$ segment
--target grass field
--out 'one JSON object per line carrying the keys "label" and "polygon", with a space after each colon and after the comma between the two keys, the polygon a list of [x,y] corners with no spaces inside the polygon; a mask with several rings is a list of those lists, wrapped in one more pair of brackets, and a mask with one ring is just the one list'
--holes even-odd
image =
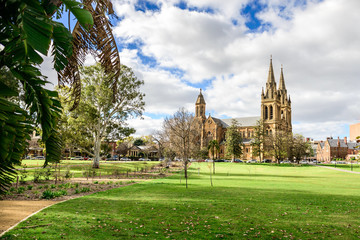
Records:
{"label": "grass field", "polygon": [[[336,164],[336,168],[347,170],[351,171],[351,164]],[[352,171],[356,172],[360,172],[360,164],[357,162],[352,164]],[[335,164],[323,164],[323,166],[335,167]]]}
{"label": "grass field", "polygon": [[160,179],[98,193],[60,203],[46,209],[30,218],[5,235],[1,239],[167,239],[215,239],[219,238],[233,239],[358,239],[360,235],[360,175],[335,171],[311,166],[303,167],[260,165],[250,165],[231,163],[216,163],[216,173],[213,177],[213,187],[210,186],[208,163],[193,163],[190,170],[189,189],[184,188],[184,180],[177,175],[164,179]]}

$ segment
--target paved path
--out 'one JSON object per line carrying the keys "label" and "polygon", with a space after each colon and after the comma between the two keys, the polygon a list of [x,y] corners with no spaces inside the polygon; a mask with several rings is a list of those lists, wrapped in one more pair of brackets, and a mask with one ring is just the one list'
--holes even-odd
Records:
{"label": "paved path", "polygon": [[341,169],[339,168],[330,167],[326,166],[316,165],[316,166],[329,169],[334,170],[345,172],[356,174],[360,174],[360,172],[353,171]]}
{"label": "paved path", "polygon": [[38,201],[22,201],[24,200],[18,201],[14,200],[12,201],[8,200],[0,201],[0,236],[2,235],[20,222],[23,221],[29,217],[47,207],[59,202],[59,201],[42,200]]}

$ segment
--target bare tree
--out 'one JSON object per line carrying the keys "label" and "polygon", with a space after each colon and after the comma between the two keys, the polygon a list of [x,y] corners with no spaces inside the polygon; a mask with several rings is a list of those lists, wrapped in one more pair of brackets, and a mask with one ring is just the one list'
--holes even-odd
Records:
{"label": "bare tree", "polygon": [[166,147],[167,139],[166,135],[164,131],[155,131],[151,136],[152,141],[156,144],[158,148],[158,152],[159,158],[165,157],[164,156],[165,149]]}
{"label": "bare tree", "polygon": [[186,188],[188,188],[188,168],[189,158],[196,150],[198,146],[197,142],[199,138],[198,122],[194,120],[194,116],[186,110],[184,108],[180,108],[173,116],[165,118],[163,126],[164,131],[169,139],[170,146],[182,159],[184,171],[184,175],[186,180]]}

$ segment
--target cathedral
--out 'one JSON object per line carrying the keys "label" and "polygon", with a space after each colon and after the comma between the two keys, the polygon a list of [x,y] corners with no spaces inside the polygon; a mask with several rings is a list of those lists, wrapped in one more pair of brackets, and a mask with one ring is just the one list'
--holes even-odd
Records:
{"label": "cathedral", "polygon": [[[277,88],[273,70],[272,59],[270,59],[270,63],[265,92],[262,88],[261,99],[261,109],[260,116],[253,117],[233,118],[238,122],[239,126],[238,130],[243,138],[244,147],[242,159],[255,159],[252,154],[251,142],[254,135],[254,128],[259,120],[263,121],[266,134],[273,134],[280,130],[291,132],[292,130],[291,117],[291,102],[290,98],[287,94],[282,66],[279,83],[279,87]],[[201,89],[195,104],[195,118],[201,122],[201,147],[207,147],[210,140],[217,140],[220,144],[220,150],[217,157],[220,158],[225,158],[225,144],[226,138],[225,136],[226,130],[232,123],[232,119],[221,119],[210,116],[206,117],[206,103],[203,95]]]}

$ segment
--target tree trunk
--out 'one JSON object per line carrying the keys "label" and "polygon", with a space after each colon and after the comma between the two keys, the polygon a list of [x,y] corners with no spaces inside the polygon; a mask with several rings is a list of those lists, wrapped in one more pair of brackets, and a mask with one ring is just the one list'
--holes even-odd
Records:
{"label": "tree trunk", "polygon": [[184,165],[184,172],[186,183],[186,188],[188,188],[188,183],[187,179],[188,181],[187,168],[187,159]]}
{"label": "tree trunk", "polygon": [[101,141],[100,137],[96,136],[95,138],[94,155],[95,155],[93,163],[93,168],[99,168],[100,156],[100,151]]}
{"label": "tree trunk", "polygon": [[213,174],[215,174],[215,159],[213,157]]}

